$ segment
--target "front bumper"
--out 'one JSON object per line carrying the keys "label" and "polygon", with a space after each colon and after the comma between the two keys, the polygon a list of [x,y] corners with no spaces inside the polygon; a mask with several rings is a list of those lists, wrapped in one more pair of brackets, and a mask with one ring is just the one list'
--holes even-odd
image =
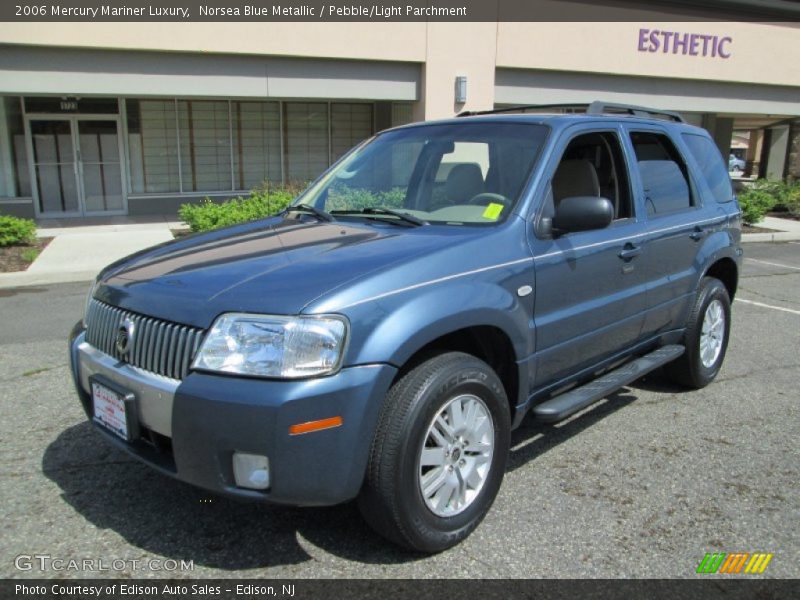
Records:
{"label": "front bumper", "polygon": [[[135,394],[141,437],[129,444],[98,425],[97,429],[112,443],[163,473],[213,492],[243,498],[293,505],[330,505],[353,499],[360,489],[381,404],[396,373],[396,368],[384,364],[368,365],[345,368],[333,376],[299,381],[279,381],[197,373],[191,373],[182,381],[172,380],[134,368],[98,351],[85,342],[83,329],[77,325],[70,338],[70,355],[74,381],[85,412],[92,419],[89,376],[98,375]],[[266,455],[270,462],[270,488],[263,492],[236,487],[233,476],[232,459],[234,451]],[[332,417],[341,416],[342,426],[300,435],[289,435],[290,425]]]}

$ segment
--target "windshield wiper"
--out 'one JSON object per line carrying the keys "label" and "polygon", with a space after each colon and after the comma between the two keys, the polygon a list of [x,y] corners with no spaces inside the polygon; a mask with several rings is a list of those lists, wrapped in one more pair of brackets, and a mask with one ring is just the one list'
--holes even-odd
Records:
{"label": "windshield wiper", "polygon": [[408,213],[407,213],[392,209],[383,207],[368,207],[362,210],[367,214],[382,214],[394,216],[406,222],[419,226],[428,225],[428,222],[425,221]]}
{"label": "windshield wiper", "polygon": [[302,203],[287,207],[286,212],[296,211],[311,214],[315,216],[322,221],[329,222],[335,220],[332,214],[308,204]]}
{"label": "windshield wiper", "polygon": [[[338,210],[332,211],[332,214],[347,214],[380,215],[387,215],[395,217],[405,223],[415,226],[421,226],[428,225],[429,223],[410,214],[384,207],[367,207],[359,211],[357,210]],[[391,220],[386,221],[396,223],[398,221]]]}

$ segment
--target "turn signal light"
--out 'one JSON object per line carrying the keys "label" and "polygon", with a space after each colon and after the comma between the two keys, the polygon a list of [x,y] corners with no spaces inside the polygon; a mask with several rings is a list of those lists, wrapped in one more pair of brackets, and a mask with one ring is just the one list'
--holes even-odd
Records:
{"label": "turn signal light", "polygon": [[341,415],[329,418],[291,425],[289,428],[289,435],[297,435],[338,427],[342,425],[343,421]]}

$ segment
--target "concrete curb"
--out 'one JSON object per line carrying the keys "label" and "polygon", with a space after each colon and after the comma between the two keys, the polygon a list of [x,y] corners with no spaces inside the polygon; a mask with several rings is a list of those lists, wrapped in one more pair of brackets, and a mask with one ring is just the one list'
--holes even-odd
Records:
{"label": "concrete curb", "polygon": [[765,242],[779,242],[800,241],[800,234],[788,232],[777,231],[773,233],[751,233],[742,235],[742,243]]}
{"label": "concrete curb", "polygon": [[93,271],[84,271],[51,273],[45,273],[37,274],[26,271],[10,273],[0,273],[0,289],[5,289],[21,287],[41,286],[60,283],[87,282],[87,291],[88,289],[88,283],[93,280],[99,271],[91,270]]}
{"label": "concrete curb", "polygon": [[742,243],[755,242],[779,242],[800,241],[800,221],[767,216],[756,225],[769,230],[768,232],[742,234]]}

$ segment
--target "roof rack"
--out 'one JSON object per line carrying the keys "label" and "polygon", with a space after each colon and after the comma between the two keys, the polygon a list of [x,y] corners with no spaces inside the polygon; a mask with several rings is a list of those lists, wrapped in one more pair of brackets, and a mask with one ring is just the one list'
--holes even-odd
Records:
{"label": "roof rack", "polygon": [[600,101],[595,101],[590,104],[586,112],[591,115],[614,114],[619,114],[619,113],[642,117],[659,117],[682,123],[684,120],[681,115],[675,112],[648,108],[634,105],[608,103]]}
{"label": "roof rack", "polygon": [[556,109],[568,112],[582,112],[588,115],[596,116],[609,115],[628,115],[632,116],[660,118],[683,123],[684,119],[676,112],[654,109],[632,105],[595,101],[589,104],[552,104],[522,105],[498,109],[479,111],[464,111],[456,116],[461,117],[506,113],[524,110],[543,110]]}

